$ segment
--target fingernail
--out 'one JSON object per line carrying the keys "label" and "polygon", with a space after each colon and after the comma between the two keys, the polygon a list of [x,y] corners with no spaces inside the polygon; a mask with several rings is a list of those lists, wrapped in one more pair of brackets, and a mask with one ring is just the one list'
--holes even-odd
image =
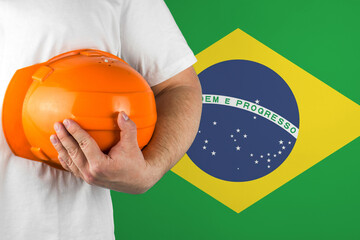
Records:
{"label": "fingernail", "polygon": [[62,158],[61,158],[59,154],[58,158],[60,162],[63,162]]}
{"label": "fingernail", "polygon": [[64,125],[67,129],[70,123],[69,120],[65,119],[63,122]]}
{"label": "fingernail", "polygon": [[58,132],[60,130],[59,123],[55,123],[54,126],[55,131]]}
{"label": "fingernail", "polygon": [[50,140],[53,145],[56,145],[58,141],[57,140],[55,136],[53,135],[51,135]]}
{"label": "fingernail", "polygon": [[123,117],[126,122],[129,118],[124,111],[123,113],[122,111],[122,117]]}

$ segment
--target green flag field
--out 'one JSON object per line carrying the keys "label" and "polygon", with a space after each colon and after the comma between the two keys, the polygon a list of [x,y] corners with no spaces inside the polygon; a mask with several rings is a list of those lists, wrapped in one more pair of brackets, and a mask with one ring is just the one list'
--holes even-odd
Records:
{"label": "green flag field", "polygon": [[[113,201],[116,239],[215,240],[241,239],[246,240],[269,239],[283,240],[326,239],[356,240],[360,238],[360,138],[356,138],[267,195],[238,213],[173,171],[169,171],[155,186],[143,195],[133,195],[116,192],[111,192]],[[276,1],[258,0],[249,1],[237,0],[165,0],[177,23],[193,52],[197,55],[235,30],[239,29],[285,58],[355,103],[360,104],[360,38],[359,23],[360,1],[352,0],[337,1],[333,0],[291,1],[280,0]],[[356,125],[349,119],[355,130],[359,131],[360,122]],[[329,129],[336,138],[339,129]],[[337,124],[343,125],[350,124],[345,121]],[[336,106],[332,111],[338,111]],[[301,120],[299,130],[301,134]]]}

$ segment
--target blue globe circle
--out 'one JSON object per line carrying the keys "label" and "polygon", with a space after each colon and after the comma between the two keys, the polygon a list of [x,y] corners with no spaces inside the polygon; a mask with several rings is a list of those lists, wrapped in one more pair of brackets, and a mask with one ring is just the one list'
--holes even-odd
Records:
{"label": "blue globe circle", "polygon": [[[207,104],[203,101],[202,115],[198,134],[187,153],[191,160],[201,169],[208,174],[219,179],[236,182],[249,181],[260,178],[272,172],[282,164],[289,155],[296,141],[296,137],[270,119],[250,111],[222,104]],[[287,84],[276,72],[261,64],[246,60],[231,60],[218,63],[206,69],[198,75],[202,86],[203,96],[208,94],[225,96],[242,99],[268,109],[285,119],[299,129],[299,113],[296,100],[291,90]]]}

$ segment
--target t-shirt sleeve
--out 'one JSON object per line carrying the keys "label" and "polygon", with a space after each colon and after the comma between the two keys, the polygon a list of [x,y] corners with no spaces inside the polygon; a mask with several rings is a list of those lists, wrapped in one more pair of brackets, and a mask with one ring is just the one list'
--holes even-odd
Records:
{"label": "t-shirt sleeve", "polygon": [[156,85],[168,79],[194,64],[196,59],[192,51],[188,45],[164,1],[162,0],[127,0],[122,1],[121,24],[120,35],[121,33],[121,46],[120,57],[130,64],[134,68],[146,79],[150,86]]}

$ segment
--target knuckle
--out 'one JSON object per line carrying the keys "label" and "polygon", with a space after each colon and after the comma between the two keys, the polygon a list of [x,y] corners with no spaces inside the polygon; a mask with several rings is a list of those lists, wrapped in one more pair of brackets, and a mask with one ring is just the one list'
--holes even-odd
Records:
{"label": "knuckle", "polygon": [[87,174],[86,174],[82,177],[84,177],[84,181],[91,185],[93,185],[95,181],[95,177],[89,173]]}
{"label": "knuckle", "polygon": [[89,168],[90,174],[91,175],[95,177],[100,175],[99,174],[101,173],[101,167],[100,169],[99,165],[94,165]]}
{"label": "knuckle", "polygon": [[64,159],[64,160],[68,168],[71,169],[73,163],[71,159],[72,158],[67,157],[65,158]]}
{"label": "knuckle", "polygon": [[61,155],[67,155],[67,151],[65,147],[61,144],[57,144],[56,149],[60,156]]}
{"label": "knuckle", "polygon": [[63,142],[67,140],[67,135],[63,134],[60,132],[61,133],[57,134],[57,136],[61,142]]}
{"label": "knuckle", "polygon": [[62,144],[57,144],[56,143],[55,148],[58,153],[61,153],[63,151],[63,147]]}
{"label": "knuckle", "polygon": [[60,154],[59,156],[59,160],[60,158],[61,160],[66,166],[67,168],[69,164],[69,157],[68,157],[66,153],[66,155],[64,154]]}
{"label": "knuckle", "polygon": [[74,147],[76,148],[71,147],[66,149],[68,150],[67,151],[70,157],[72,158],[76,158],[78,156],[79,152],[78,148]]}
{"label": "knuckle", "polygon": [[89,139],[85,137],[81,139],[80,138],[79,145],[81,149],[83,149],[87,148],[89,144]]}
{"label": "knuckle", "polygon": [[60,155],[58,158],[61,165],[64,169],[68,170],[68,168],[64,159],[65,158],[61,158]]}

